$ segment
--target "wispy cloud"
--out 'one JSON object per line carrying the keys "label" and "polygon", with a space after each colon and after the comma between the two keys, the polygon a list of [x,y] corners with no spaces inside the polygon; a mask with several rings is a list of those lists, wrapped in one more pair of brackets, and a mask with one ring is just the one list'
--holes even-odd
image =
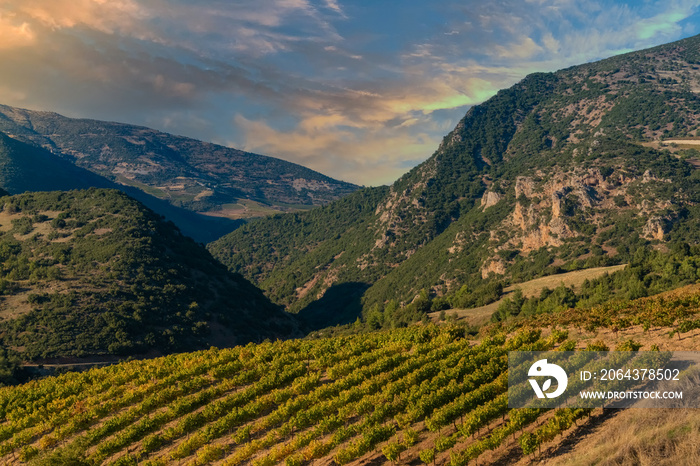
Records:
{"label": "wispy cloud", "polygon": [[325,0],[325,3],[326,7],[334,11],[335,12],[344,16],[344,12],[339,3],[337,0]]}
{"label": "wispy cloud", "polygon": [[396,179],[407,170],[407,166],[415,165],[424,159],[426,154],[435,150],[434,142],[429,133],[405,126],[393,131],[383,127],[377,127],[364,131],[338,124],[341,119],[337,117],[330,117],[325,121],[317,117],[312,120],[304,120],[296,127],[289,131],[282,131],[271,127],[263,120],[252,121],[238,115],[234,123],[245,130],[245,138],[243,146],[246,150],[267,153],[284,153],[286,159],[308,166],[313,166],[325,173],[367,185],[385,184],[387,178]]}

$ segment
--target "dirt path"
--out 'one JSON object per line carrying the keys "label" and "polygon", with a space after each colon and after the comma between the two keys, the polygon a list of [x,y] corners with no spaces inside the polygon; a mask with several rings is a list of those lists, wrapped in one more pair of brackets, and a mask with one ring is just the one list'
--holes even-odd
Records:
{"label": "dirt path", "polygon": [[661,141],[661,144],[672,144],[693,145],[700,145],[700,139],[667,139],[669,140],[665,140]]}

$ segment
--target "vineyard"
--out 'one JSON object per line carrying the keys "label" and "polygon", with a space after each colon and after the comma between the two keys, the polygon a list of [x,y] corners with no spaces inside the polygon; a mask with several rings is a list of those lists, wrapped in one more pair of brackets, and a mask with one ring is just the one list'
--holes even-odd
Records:
{"label": "vineyard", "polygon": [[700,285],[691,285],[672,291],[649,297],[632,300],[614,300],[589,308],[574,308],[561,312],[541,314],[523,319],[516,319],[504,325],[499,324],[492,327],[491,331],[497,330],[511,332],[522,327],[552,328],[558,326],[580,330],[592,333],[602,328],[609,329],[616,333],[639,325],[646,332],[653,327],[668,329],[671,335],[679,336],[700,328],[700,319],[695,317],[700,311]]}
{"label": "vineyard", "polygon": [[[0,391],[0,453],[4,462],[73,460],[86,464],[255,464],[302,464],[324,457],[345,465],[372,451],[381,451],[387,460],[397,461],[408,448],[425,463],[433,463],[440,454],[454,464],[464,464],[507,441],[524,440],[526,453],[538,444],[523,429],[547,414],[546,410],[507,410],[507,352],[511,350],[548,350],[567,336],[556,332],[544,340],[537,331],[523,331],[508,339],[503,336],[487,338],[476,344],[465,337],[461,327],[438,327],[430,325],[365,335],[318,340],[294,340],[183,354],[145,361],[135,361],[79,373],[71,373]],[[562,413],[555,416],[573,421],[580,412]],[[428,438],[432,439],[424,449],[410,448]]]}
{"label": "vineyard", "polygon": [[[491,335],[472,341],[460,325],[435,326],[431,324],[366,334],[320,339],[277,341],[232,348],[186,353],[150,360],[132,361],[79,373],[70,373],[0,390],[0,454],[2,463],[144,465],[233,465],[314,464],[346,464],[371,456],[380,462],[457,465],[487,463],[500,454],[514,459],[537,454],[544,445],[592,413],[590,409],[508,409],[507,396],[507,352],[512,351],[573,350],[577,345],[565,331],[550,330],[547,336],[527,327],[509,335],[492,331]],[[687,293],[673,297],[639,300],[617,313],[619,320],[631,312],[643,323],[655,312],[663,314],[650,322],[685,328],[698,310],[697,294]],[[587,320],[561,313],[559,323],[614,325],[596,320],[603,314],[593,311]]]}

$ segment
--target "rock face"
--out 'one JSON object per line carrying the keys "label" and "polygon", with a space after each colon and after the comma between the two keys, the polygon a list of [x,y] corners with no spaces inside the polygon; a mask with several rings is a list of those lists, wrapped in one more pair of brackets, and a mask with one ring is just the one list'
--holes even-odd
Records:
{"label": "rock face", "polygon": [[515,189],[515,198],[518,199],[522,196],[528,197],[528,198],[532,197],[532,193],[534,188],[534,183],[532,179],[528,177],[520,176],[516,178]]}
{"label": "rock face", "polygon": [[667,231],[667,220],[659,217],[651,217],[646,223],[643,228],[642,233],[642,237],[652,240],[656,240],[663,241],[665,234]]}
{"label": "rock face", "polygon": [[505,265],[502,260],[498,259],[494,259],[483,267],[481,270],[481,275],[484,279],[488,278],[491,273],[498,275],[503,275],[506,273],[506,269]]}
{"label": "rock face", "polygon": [[[672,181],[656,177],[651,170],[645,170],[641,176],[632,176],[628,174],[614,172],[606,178],[597,166],[585,170],[575,169],[568,172],[558,171],[548,176],[540,171],[537,175],[539,182],[532,177],[520,176],[516,178],[514,185],[515,204],[511,216],[490,233],[491,237],[509,237],[508,241],[495,248],[493,252],[514,247],[525,254],[545,247],[559,247],[567,240],[581,234],[578,230],[582,225],[572,226],[572,220],[583,218],[589,219],[583,226],[599,225],[601,214],[608,209],[613,216],[615,211],[636,211],[648,219],[638,233],[646,239],[663,241],[672,219],[653,216],[653,213],[671,207],[667,199],[640,199],[638,203],[622,209],[621,205],[634,198],[628,191],[637,189],[644,184],[650,184],[656,188]],[[482,199],[482,206],[486,204],[487,192]]]}
{"label": "rock face", "polygon": [[501,200],[501,196],[497,193],[492,191],[488,191],[482,196],[481,200],[481,204],[482,208],[486,209],[496,204]]}

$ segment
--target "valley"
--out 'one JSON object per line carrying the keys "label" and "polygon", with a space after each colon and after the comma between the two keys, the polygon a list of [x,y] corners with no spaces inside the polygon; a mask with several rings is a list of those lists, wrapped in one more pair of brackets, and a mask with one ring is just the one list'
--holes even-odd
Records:
{"label": "valley", "polygon": [[680,42],[549,73],[535,73],[470,110],[429,158],[387,188],[365,188],[318,210],[253,221],[207,246],[217,259],[262,288],[271,299],[297,314],[319,302],[341,308],[346,324],[378,307],[383,311],[390,302],[406,307],[423,293],[448,300],[453,309],[467,289],[473,296],[488,283],[500,282],[505,286],[563,272],[629,263],[638,247],[668,249],[675,243],[697,244],[699,188],[695,149],[654,146],[660,140],[696,138],[700,100],[690,89],[700,78],[696,64],[697,36]]}

